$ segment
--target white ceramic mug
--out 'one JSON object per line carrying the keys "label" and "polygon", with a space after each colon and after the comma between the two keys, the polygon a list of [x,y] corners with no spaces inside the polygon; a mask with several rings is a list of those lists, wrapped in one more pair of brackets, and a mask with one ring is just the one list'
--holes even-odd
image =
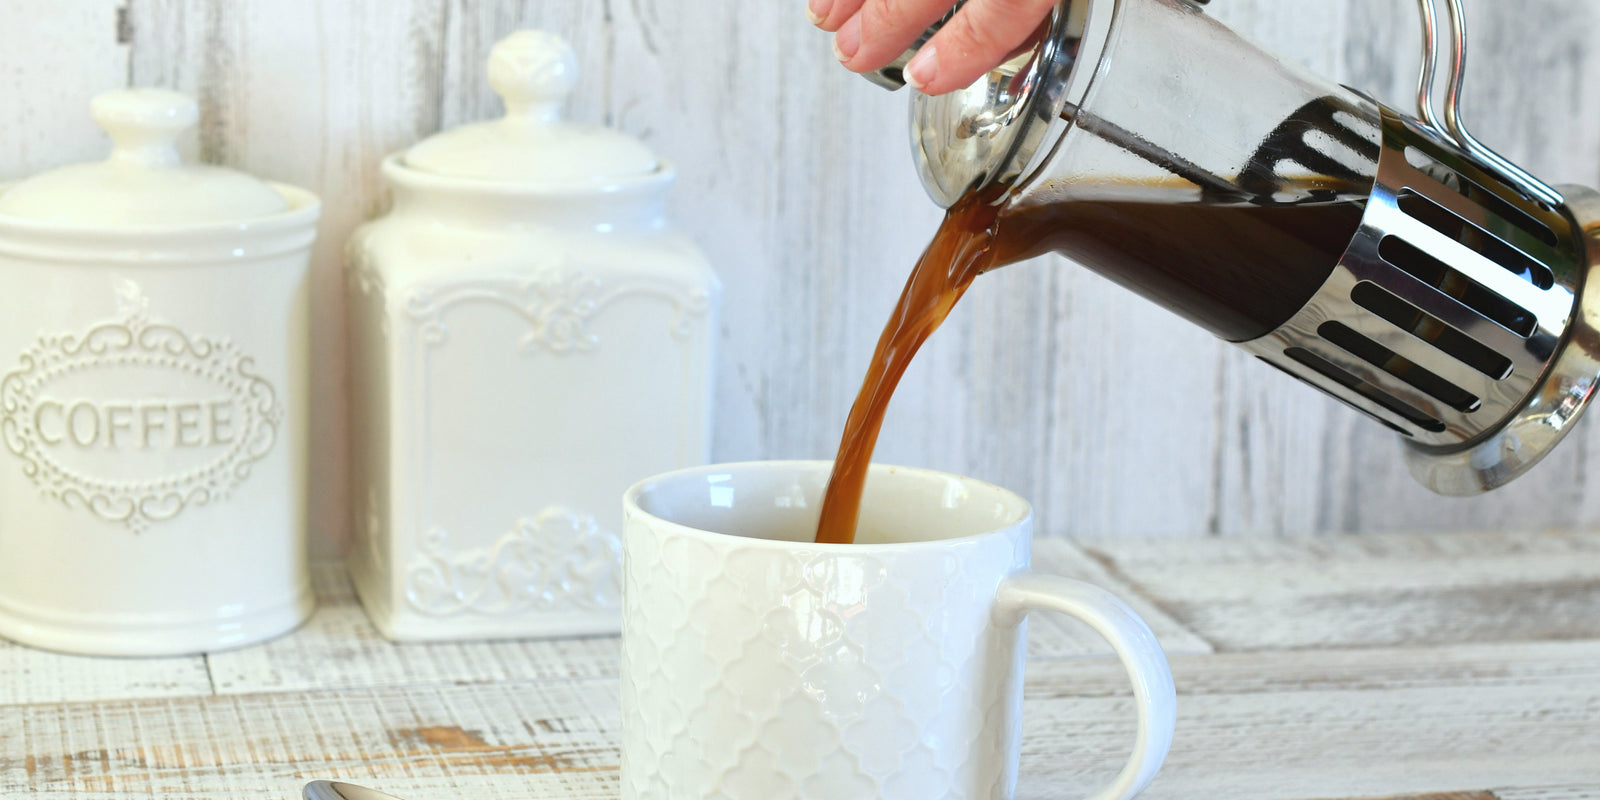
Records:
{"label": "white ceramic mug", "polygon": [[1147,625],[1118,598],[1092,585],[1029,571],[1033,520],[1025,499],[990,484],[936,472],[874,465],[871,471],[856,545],[818,545],[811,541],[832,462],[767,462],[694,468],[650,478],[625,495],[622,690],[622,797],[626,800],[779,800],[996,800],[1013,796],[1019,758],[1026,615],[1033,610],[1057,610],[1086,621],[1110,641],[1132,678],[1139,722],[1134,753],[1112,784],[1094,795],[1097,800],[1132,798],[1154,778],[1170,746],[1175,722],[1175,694],[1167,660]]}

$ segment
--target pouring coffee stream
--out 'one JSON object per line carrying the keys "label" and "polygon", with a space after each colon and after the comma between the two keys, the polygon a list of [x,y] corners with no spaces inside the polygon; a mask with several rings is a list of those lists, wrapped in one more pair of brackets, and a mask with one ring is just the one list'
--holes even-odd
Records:
{"label": "pouring coffee stream", "polygon": [[[1281,316],[1282,296],[1294,296],[1308,274],[1317,281],[1326,276],[1322,266],[1336,258],[1361,218],[1359,206],[1348,203],[1277,202],[1278,190],[1252,196],[1243,189],[1185,163],[1172,171],[1192,183],[1208,202],[1174,205],[1127,200],[1014,207],[1006,204],[1006,187],[998,185],[968,193],[953,206],[914,269],[882,335],[844,433],[818,528],[819,543],[852,542],[868,464],[892,394],[914,354],[942,323],[979,274],[1051,251],[1068,251],[1091,266],[1121,265],[1122,277],[1137,275],[1148,294],[1162,294],[1165,304],[1225,337],[1255,328]],[[1236,269],[1239,260],[1262,248],[1273,248],[1289,268],[1273,274],[1274,282],[1224,283],[1222,287],[1248,286],[1247,293],[1225,292],[1207,302],[1196,302],[1193,290]],[[1299,191],[1302,200],[1314,200],[1317,192]],[[1141,157],[1158,158],[1146,149]]]}
{"label": "pouring coffee stream", "polygon": [[816,540],[820,543],[850,543],[854,540],[869,464],[892,395],[910,361],[924,342],[937,330],[975,278],[994,265],[999,191],[973,193],[953,206],[915,267],[879,341],[862,388],[848,418],[821,511]]}
{"label": "pouring coffee stream", "polygon": [[1465,132],[1457,107],[1466,46],[1459,0],[1449,0],[1451,89],[1442,129],[1431,100],[1440,19],[1431,0],[1421,0],[1427,37],[1418,119],[1282,62],[1239,37],[1188,0],[1063,0],[1037,43],[962,93],[914,99],[911,135],[919,172],[932,198],[951,210],[900,299],[846,428],[818,541],[850,541],[865,470],[888,399],[906,363],[979,272],[1046,253],[1061,253],[1173,311],[1401,434],[1412,475],[1437,493],[1467,496],[1496,488],[1529,470],[1565,435],[1592,397],[1600,372],[1600,303],[1587,278],[1599,260],[1600,194],[1577,186],[1560,194],[1491,152]]}

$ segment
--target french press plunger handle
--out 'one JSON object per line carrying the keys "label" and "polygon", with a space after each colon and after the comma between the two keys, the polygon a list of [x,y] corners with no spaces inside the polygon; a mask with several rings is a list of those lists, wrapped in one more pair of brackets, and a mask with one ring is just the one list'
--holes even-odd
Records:
{"label": "french press plunger handle", "polygon": [[1423,26],[1423,57],[1417,97],[1420,120],[1437,135],[1454,142],[1476,158],[1498,171],[1513,185],[1529,197],[1553,208],[1564,204],[1564,197],[1550,186],[1487,147],[1468,131],[1460,114],[1460,102],[1466,66],[1467,47],[1465,15],[1461,0],[1446,0],[1450,25],[1451,43],[1448,55],[1451,73],[1446,93],[1442,126],[1435,105],[1435,79],[1441,56],[1439,52],[1439,17],[1436,0],[1419,0]]}

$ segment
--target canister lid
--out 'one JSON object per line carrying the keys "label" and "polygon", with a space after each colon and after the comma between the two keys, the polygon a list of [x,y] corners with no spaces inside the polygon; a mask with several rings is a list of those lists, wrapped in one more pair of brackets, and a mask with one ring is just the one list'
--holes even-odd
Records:
{"label": "canister lid", "polygon": [[578,81],[577,59],[571,47],[558,35],[532,30],[517,32],[495,44],[488,60],[488,82],[505,104],[504,117],[444,131],[411,147],[402,157],[406,167],[443,176],[508,183],[567,186],[595,186],[652,174],[661,169],[661,162],[649,148],[632,137],[606,127],[563,120],[561,106]]}
{"label": "canister lid", "polygon": [[221,167],[182,163],[175,140],[199,121],[195,99],[180,93],[157,89],[132,89],[101,94],[91,101],[92,118],[110,135],[114,146],[108,160],[70,166],[43,173],[0,192],[0,216],[76,226],[111,227],[165,226],[236,222],[277,214],[290,206],[282,194],[256,177]]}

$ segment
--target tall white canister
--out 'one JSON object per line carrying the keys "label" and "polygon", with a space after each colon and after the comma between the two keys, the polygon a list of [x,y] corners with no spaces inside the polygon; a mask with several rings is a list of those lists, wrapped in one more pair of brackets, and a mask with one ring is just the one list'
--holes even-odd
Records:
{"label": "tall white canister", "polygon": [[110,134],[114,148],[106,161],[62,168],[0,189],[0,636],[41,648],[97,655],[172,655],[237,647],[280,634],[302,623],[313,607],[306,565],[305,517],[308,259],[321,206],[315,195],[223,168],[183,163],[174,141],[198,121],[197,104],[186,95],[144,88],[101,95],[91,103],[93,118]]}
{"label": "tall white canister", "polygon": [[560,109],[576,82],[576,58],[564,40],[528,30],[497,43],[488,62],[490,83],[506,104],[505,117],[446,131],[384,161],[383,173],[394,195],[391,211],[358,231],[349,245],[356,541],[349,562],[359,596],[380,630],[393,639],[412,640],[546,636],[614,632],[619,629],[621,495],[631,482],[656,472],[703,462],[708,457],[712,351],[720,286],[701,250],[668,223],[663,209],[674,171],[643,144],[612,129],[563,121]]}

